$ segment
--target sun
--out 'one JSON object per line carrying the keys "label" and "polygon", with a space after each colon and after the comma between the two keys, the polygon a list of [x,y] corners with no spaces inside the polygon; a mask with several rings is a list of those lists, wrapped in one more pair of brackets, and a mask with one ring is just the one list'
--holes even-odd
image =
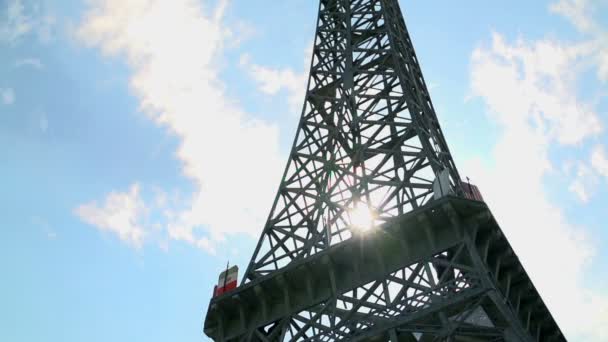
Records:
{"label": "sun", "polygon": [[349,214],[351,225],[356,229],[362,232],[366,232],[374,228],[374,223],[376,216],[373,209],[368,206],[367,204],[358,202],[354,202],[353,207],[349,210]]}

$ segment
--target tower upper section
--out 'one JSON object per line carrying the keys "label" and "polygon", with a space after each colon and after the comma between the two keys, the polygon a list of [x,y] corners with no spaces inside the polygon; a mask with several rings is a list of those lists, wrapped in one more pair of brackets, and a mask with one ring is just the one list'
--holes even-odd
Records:
{"label": "tower upper section", "polygon": [[459,175],[451,156],[436,115],[397,0],[321,0],[309,78],[301,119],[283,178],[263,232],[245,276],[247,282],[309,256],[423,205],[446,193],[461,193]]}

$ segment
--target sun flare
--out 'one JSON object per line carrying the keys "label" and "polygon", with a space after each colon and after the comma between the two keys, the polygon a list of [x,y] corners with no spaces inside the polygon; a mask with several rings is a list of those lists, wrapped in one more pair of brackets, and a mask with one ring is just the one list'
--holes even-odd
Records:
{"label": "sun flare", "polygon": [[350,218],[352,226],[358,230],[365,232],[371,230],[374,226],[375,217],[374,210],[364,203],[355,202],[349,213]]}

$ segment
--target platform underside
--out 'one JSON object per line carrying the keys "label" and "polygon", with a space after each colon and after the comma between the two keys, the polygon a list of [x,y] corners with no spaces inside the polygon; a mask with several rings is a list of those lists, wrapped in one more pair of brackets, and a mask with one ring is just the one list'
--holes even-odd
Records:
{"label": "platform underside", "polygon": [[257,279],[221,296],[211,299],[204,327],[205,333],[216,341],[519,341],[566,341],[485,203],[448,196],[402,216],[364,235],[358,235],[325,251],[289,265],[267,276]]}

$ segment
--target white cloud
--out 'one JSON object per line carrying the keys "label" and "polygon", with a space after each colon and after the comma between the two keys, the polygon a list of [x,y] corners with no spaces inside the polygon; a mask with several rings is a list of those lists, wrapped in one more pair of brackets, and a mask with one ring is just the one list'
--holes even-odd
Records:
{"label": "white cloud", "polygon": [[24,6],[20,0],[15,0],[7,2],[2,10],[6,10],[0,23],[0,41],[11,43],[13,43],[21,37],[31,31],[33,25],[30,17],[25,14]]}
{"label": "white cloud", "polygon": [[196,0],[166,1],[162,0],[136,1],[112,0],[94,0],[81,23],[77,35],[87,45],[100,48],[106,55],[125,58],[132,70],[131,87],[140,102],[140,107],[150,118],[180,139],[177,155],[182,164],[184,174],[192,180],[195,190],[186,208],[168,212],[168,234],[172,239],[185,241],[210,251],[229,234],[245,233],[257,237],[262,229],[284,167],[284,161],[279,152],[279,131],[277,126],[252,117],[239,108],[225,93],[225,86],[219,77],[221,60],[225,47],[236,39],[222,19],[226,1],[219,1],[217,7],[210,9]]}
{"label": "white cloud", "polygon": [[608,157],[607,157],[603,146],[598,145],[592,150],[591,160],[591,164],[594,169],[598,174],[603,176],[608,179]]}
{"label": "white cloud", "polygon": [[603,81],[608,81],[608,31],[594,19],[594,14],[604,12],[608,1],[604,0],[560,0],[549,7],[553,12],[563,16],[573,24],[581,33],[585,34],[590,38],[588,42],[594,53],[593,58],[597,66],[597,74],[599,79]]}
{"label": "white cloud", "polygon": [[[598,80],[608,81],[608,31],[594,18],[594,14],[602,11],[603,7],[607,5],[608,1],[572,0],[560,0],[549,7],[551,11],[563,16],[575,26],[580,33],[584,34],[587,39],[583,44],[586,46],[586,59],[590,61],[596,67]],[[601,168],[597,166],[601,163],[602,149],[600,145],[592,152],[591,165],[579,165],[579,169],[575,180],[571,184],[570,188],[579,198],[585,202],[589,200],[597,183],[598,174],[602,175]]]}
{"label": "white cloud", "polygon": [[597,23],[592,19],[590,6],[594,4],[588,0],[560,0],[550,5],[550,10],[563,16],[573,23],[578,30],[584,32],[590,32],[599,30]]}
{"label": "white cloud", "polygon": [[148,210],[140,196],[139,186],[135,184],[130,187],[129,192],[111,192],[105,199],[104,203],[100,206],[97,202],[93,202],[81,205],[75,209],[75,214],[85,222],[96,227],[100,230],[116,234],[123,241],[137,248],[141,248],[143,244],[146,233],[144,228],[141,223],[144,216]]}
{"label": "white cloud", "polygon": [[587,203],[591,198],[598,183],[598,180],[594,170],[588,167],[586,163],[579,163],[577,173],[575,178],[569,186],[569,190],[573,192],[578,198],[581,202]]}
{"label": "white cloud", "polygon": [[239,21],[235,22],[231,22],[231,30],[226,32],[227,40],[227,47],[238,47],[241,43],[246,41],[259,34],[258,33],[255,27],[250,23],[243,21]]}
{"label": "white cloud", "polygon": [[216,249],[211,240],[207,237],[196,237],[191,226],[187,225],[177,225],[171,226],[168,230],[169,238],[180,241],[184,241],[189,243],[204,250],[205,250],[211,254],[216,254]]}
{"label": "white cloud", "polygon": [[242,55],[240,61],[241,66],[257,84],[258,90],[267,95],[273,96],[278,94],[283,90],[287,91],[290,110],[296,114],[299,115],[305,94],[309,68],[312,55],[313,44],[311,43],[305,51],[305,57],[303,61],[303,68],[298,72],[293,69],[288,67],[280,68],[265,66],[251,62],[251,57],[246,54]]}
{"label": "white cloud", "polygon": [[42,8],[38,2],[27,2],[27,8],[21,0],[8,0],[0,11],[0,42],[13,44],[29,33],[36,33],[40,41],[46,43],[52,40],[52,32],[56,22],[55,17],[48,13],[43,13]]}
{"label": "white cloud", "polygon": [[20,67],[27,66],[32,67],[39,70],[44,68],[43,64],[39,59],[35,58],[26,58],[18,60],[15,63],[15,67]]}
{"label": "white cloud", "polygon": [[594,254],[594,246],[583,229],[569,222],[562,211],[547,194],[543,187],[544,176],[554,169],[549,157],[549,149],[567,145],[577,145],[601,132],[602,125],[592,106],[576,97],[576,82],[587,60],[593,56],[594,51],[587,43],[573,44],[553,40],[527,41],[520,39],[513,44],[508,44],[500,34],[494,34],[491,46],[477,48],[472,56],[471,84],[473,95],[482,98],[501,131],[493,151],[493,162],[484,164],[479,160],[470,160],[464,168],[480,186],[481,190],[510,242],[558,323],[568,336],[581,336],[587,334],[597,339],[603,332],[608,302],[606,295],[589,291],[584,285],[584,276]]}
{"label": "white cloud", "polygon": [[14,103],[15,101],[15,93],[13,89],[11,88],[0,88],[0,97],[2,104],[6,105],[10,105]]}
{"label": "white cloud", "polygon": [[602,176],[608,180],[608,158],[602,145],[598,144],[592,150],[589,161],[578,163],[576,177],[568,188],[575,193],[581,201],[588,202],[596,191],[597,187],[599,184],[599,177]]}
{"label": "white cloud", "polygon": [[[497,113],[514,110],[511,116],[495,116],[504,125],[509,125],[525,123],[522,119],[533,120],[536,133],[544,135],[551,139],[556,138],[560,144],[577,144],[587,137],[599,134],[602,130],[602,123],[590,104],[580,101],[572,94],[576,93],[576,79],[584,64],[584,58],[589,56],[592,52],[587,44],[573,44],[547,40],[538,41],[530,44],[520,39],[512,46],[505,43],[501,35],[493,34],[492,49],[496,57],[495,63],[477,63],[472,81],[474,89],[478,89],[482,92],[481,86],[491,82],[493,78],[499,78],[512,83],[501,85],[495,85],[494,89],[499,86],[510,93],[503,96],[487,97],[488,105]],[[474,53],[473,60],[486,58],[480,55],[485,51],[477,49]]]}

